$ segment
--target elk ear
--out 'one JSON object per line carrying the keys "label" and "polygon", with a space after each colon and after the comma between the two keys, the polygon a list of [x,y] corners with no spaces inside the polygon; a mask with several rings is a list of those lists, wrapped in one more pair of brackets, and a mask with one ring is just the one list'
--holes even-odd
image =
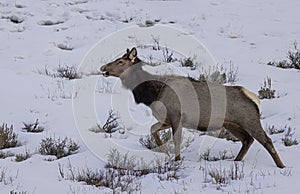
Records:
{"label": "elk ear", "polygon": [[137,51],[135,47],[133,48],[132,48],[128,56],[128,58],[132,61],[134,61],[137,56]]}
{"label": "elk ear", "polygon": [[128,47],[126,50],[126,53],[121,57],[124,58],[128,58],[129,56],[130,51]]}

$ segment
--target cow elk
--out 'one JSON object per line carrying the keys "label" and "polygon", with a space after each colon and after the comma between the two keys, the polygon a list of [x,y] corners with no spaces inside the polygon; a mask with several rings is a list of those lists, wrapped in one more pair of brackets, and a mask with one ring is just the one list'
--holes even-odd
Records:
{"label": "cow elk", "polygon": [[260,122],[259,99],[255,94],[240,86],[226,86],[202,81],[198,81],[191,78],[179,76],[165,76],[153,75],[142,69],[145,63],[137,57],[137,48],[132,48],[131,50],[127,49],[126,53],[121,57],[101,67],[102,76],[112,76],[119,77],[124,87],[131,90],[134,96],[136,103],[143,103],[151,108],[153,116],[159,121],[151,127],[151,133],[158,145],[163,147],[163,143],[160,138],[158,132],[168,128],[172,128],[173,140],[175,147],[175,160],[180,160],[180,148],[182,132],[182,128],[187,128],[202,131],[225,128],[237,138],[241,141],[242,145],[241,149],[235,159],[236,162],[242,160],[255,139],[269,152],[277,166],[281,169],[285,167],[275,149],[272,142],[263,129]]}

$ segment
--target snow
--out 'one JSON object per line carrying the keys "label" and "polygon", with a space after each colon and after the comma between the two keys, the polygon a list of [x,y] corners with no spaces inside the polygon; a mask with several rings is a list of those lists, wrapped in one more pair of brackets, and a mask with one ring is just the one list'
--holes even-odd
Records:
{"label": "snow", "polygon": [[[294,41],[300,42],[299,8],[300,2],[296,0],[285,1],[273,0],[262,1],[254,0],[237,1],[193,0],[189,1],[119,0],[108,1],[100,0],[47,0],[41,1],[19,0],[15,1],[4,0],[0,1],[0,92],[0,123],[12,124],[20,142],[18,147],[1,150],[17,154],[29,150],[32,156],[23,162],[15,162],[13,156],[0,160],[0,173],[5,172],[5,181],[0,182],[0,193],[18,192],[35,193],[112,193],[112,189],[99,188],[63,179],[59,175],[59,165],[67,166],[70,162],[74,168],[87,167],[93,169],[104,169],[106,158],[111,148],[116,147],[124,154],[127,150],[131,154],[149,161],[159,157],[165,157],[165,154],[148,150],[139,143],[139,138],[150,133],[150,127],[155,122],[150,109],[143,105],[136,105],[130,92],[122,88],[118,79],[89,74],[98,70],[100,66],[120,55],[129,47],[141,42],[133,36],[125,40],[119,48],[112,50],[105,47],[101,54],[93,53],[99,42],[107,40],[120,30],[140,29],[145,32],[152,28],[142,27],[147,20],[158,21],[153,27],[167,27],[183,30],[185,35],[190,35],[201,42],[210,51],[217,63],[229,69],[230,62],[239,67],[238,81],[234,84],[243,86],[252,91],[257,92],[263,84],[264,79],[270,76],[278,98],[261,101],[262,123],[263,127],[271,125],[282,128],[286,125],[296,129],[294,137],[300,141],[300,104],[299,71],[294,69],[282,69],[265,65],[270,61],[285,59],[287,51],[291,49]],[[210,162],[200,160],[200,155],[212,145],[211,154],[218,155],[219,151],[227,150],[235,156],[240,148],[240,143],[214,138],[184,129],[184,142],[181,151],[184,158],[178,180],[161,181],[153,174],[138,178],[141,193],[284,193],[297,193],[300,168],[297,162],[299,156],[299,145],[288,147],[284,146],[281,140],[283,133],[270,136],[287,169],[278,169],[265,149],[255,141],[243,161],[243,172],[246,176],[241,180],[235,180],[222,187],[205,180],[204,168],[230,169],[233,164],[232,159],[222,161]],[[41,139],[50,136],[71,138],[81,146],[78,153],[53,161],[45,161],[51,156],[42,156],[37,152]],[[110,139],[102,133],[92,134],[89,129],[105,122],[111,108],[119,112],[122,125],[126,127],[125,134],[114,133]],[[77,66],[84,75],[82,86],[77,81],[51,77],[41,73],[46,67],[49,71],[53,71],[59,66]],[[165,64],[155,67],[144,67],[148,72],[159,74],[163,73],[197,76],[199,72],[180,67],[179,62],[169,65]],[[22,130],[23,122],[29,123],[37,120],[46,128],[42,133],[27,133]],[[139,55],[146,60],[149,53],[155,58],[163,57],[160,52],[139,48]],[[82,67],[87,56],[93,56],[89,68]],[[160,39],[163,47],[168,34],[161,34]],[[72,50],[61,50],[58,45],[65,45]],[[76,105],[78,99],[88,99],[82,104]],[[112,48],[117,44],[105,43]],[[13,23],[12,18],[22,23]],[[185,53],[176,53],[177,57]]]}

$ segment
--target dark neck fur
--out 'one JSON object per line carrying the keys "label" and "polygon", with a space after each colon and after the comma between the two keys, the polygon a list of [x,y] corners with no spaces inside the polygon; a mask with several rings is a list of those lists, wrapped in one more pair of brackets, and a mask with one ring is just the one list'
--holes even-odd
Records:
{"label": "dark neck fur", "polygon": [[135,64],[130,68],[124,72],[120,78],[121,78],[122,83],[126,88],[130,89],[133,93],[136,103],[143,103],[148,106],[153,102],[158,100],[159,95],[165,86],[164,82],[160,81],[161,76],[158,76],[150,74],[142,69],[142,67],[143,63],[141,62],[136,64]]}

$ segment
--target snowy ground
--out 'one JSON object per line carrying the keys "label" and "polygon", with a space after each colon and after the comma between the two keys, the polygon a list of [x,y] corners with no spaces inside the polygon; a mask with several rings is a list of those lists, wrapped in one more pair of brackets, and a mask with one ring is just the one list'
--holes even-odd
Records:
{"label": "snowy ground", "polygon": [[[279,98],[261,101],[262,123],[264,127],[273,125],[280,129],[287,125],[295,129],[294,139],[300,139],[300,102],[299,71],[291,69],[285,70],[265,65],[270,61],[284,59],[288,50],[292,49],[293,42],[300,42],[299,8],[300,2],[296,0],[284,1],[231,1],[173,1],[145,0],[141,1],[123,0],[114,1],[92,0],[46,0],[40,1],[20,0],[16,1],[2,0],[0,4],[0,54],[1,58],[0,69],[0,108],[0,124],[5,123],[14,125],[14,131],[18,134],[19,146],[3,150],[3,152],[24,153],[26,149],[33,155],[23,162],[15,162],[15,156],[0,159],[0,194],[12,191],[19,193],[109,193],[113,191],[103,187],[99,188],[60,178],[59,165],[67,166],[70,162],[74,168],[87,167],[93,169],[104,168],[105,163],[92,153],[81,138],[73,117],[72,98],[74,81],[47,76],[41,73],[45,67],[53,72],[59,65],[79,66],[84,56],[99,40],[116,31],[126,27],[144,25],[147,20],[155,21],[159,24],[183,29],[204,43],[219,63],[228,69],[230,62],[239,67],[238,81],[234,84],[241,85],[255,92],[259,90],[267,76],[272,78],[273,86]],[[283,133],[271,136],[275,146],[287,168],[281,170],[277,168],[269,155],[262,146],[255,142],[244,159],[243,166],[244,179],[231,181],[225,185],[214,184],[209,175],[205,176],[205,171],[210,168],[231,170],[232,160],[212,162],[200,161],[200,152],[206,142],[215,142],[211,151],[213,155],[225,150],[231,151],[236,156],[241,144],[185,131],[185,140],[194,139],[182,151],[184,158],[179,174],[179,180],[161,181],[154,175],[148,175],[137,179],[140,193],[288,193],[297,193],[300,168],[297,162],[300,158],[299,145],[285,147],[282,142]],[[99,122],[103,124],[111,107],[109,101],[111,97],[129,102],[131,115],[144,130],[138,135],[125,130],[125,134],[113,134],[113,138],[107,138],[102,134],[97,134],[98,140],[108,147],[109,143],[116,142],[125,148],[146,151],[138,141],[140,135],[148,135],[150,126],[156,121],[151,117],[151,111],[144,106],[134,104],[129,92],[119,86],[112,91],[102,91],[106,83],[113,85],[118,79],[108,79],[93,75],[83,77],[99,79],[95,92],[96,105]],[[41,139],[52,136],[73,138],[80,146],[79,153],[52,161],[46,161],[50,157],[39,155],[38,150]],[[37,118],[45,129],[42,133],[27,133],[22,130],[23,122],[34,122]],[[127,129],[134,130],[137,124],[129,123],[126,115],[120,116]],[[188,73],[187,69],[181,68],[182,72]],[[99,67],[104,63],[99,60]],[[115,104],[114,109],[119,109]]]}

